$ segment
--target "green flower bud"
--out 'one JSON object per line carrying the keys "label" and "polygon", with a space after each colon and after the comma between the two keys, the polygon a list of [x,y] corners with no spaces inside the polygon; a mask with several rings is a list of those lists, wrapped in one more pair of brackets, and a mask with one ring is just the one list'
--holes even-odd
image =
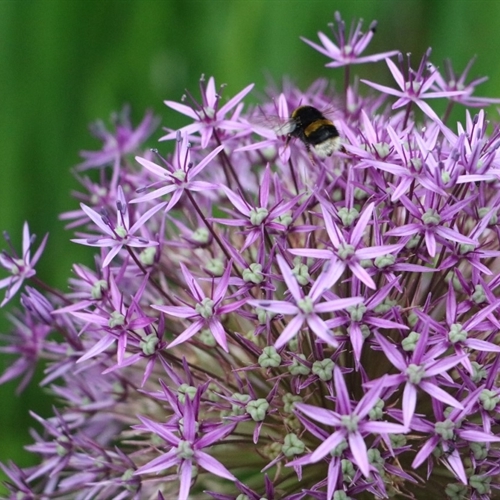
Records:
{"label": "green flower bud", "polygon": [[103,293],[103,292],[108,290],[108,284],[106,280],[97,280],[93,285],[91,289],[91,295],[92,299],[98,300],[102,299]]}
{"label": "green flower bud", "polygon": [[484,409],[488,411],[493,411],[500,400],[500,396],[494,391],[488,389],[484,389],[481,393],[479,397],[480,402]]}
{"label": "green flower bud", "polygon": [[401,345],[404,351],[411,352],[413,352],[420,337],[420,333],[413,331],[411,332],[410,332],[406,338],[402,340]]}
{"label": "green flower bud", "polygon": [[195,309],[198,314],[204,318],[207,319],[211,318],[213,315],[213,310],[214,302],[211,298],[205,297],[201,302],[195,305]]}
{"label": "green flower bud", "polygon": [[208,330],[207,328],[203,329],[199,332],[199,340],[208,347],[215,347],[217,344],[216,340],[209,328]]}
{"label": "green flower bud", "polygon": [[[478,214],[480,219],[483,219],[486,215],[491,209],[491,207],[483,207],[478,210]],[[488,226],[493,226],[497,224],[498,222],[498,215],[497,213],[493,213],[488,223]]]}
{"label": "green flower bud", "polygon": [[452,500],[467,500],[469,495],[468,496],[467,486],[463,484],[459,483],[449,483],[445,489],[445,494]]}
{"label": "green flower bud", "polygon": [[492,477],[477,475],[472,475],[469,480],[470,486],[475,489],[478,493],[482,495],[486,495],[490,493],[490,484]]}
{"label": "green flower bud", "polygon": [[184,170],[180,169],[178,169],[172,174],[174,178],[182,182],[184,181],[186,177],[186,173]]}
{"label": "green flower bud", "polygon": [[341,243],[338,250],[338,254],[340,259],[342,260],[346,260],[353,256],[355,253],[355,247],[352,245],[345,243]]}
{"label": "green flower bud", "polygon": [[276,222],[282,225],[287,229],[291,224],[293,222],[293,218],[290,213],[285,213],[274,219],[274,222]]}
{"label": "green flower bud", "polygon": [[205,269],[214,276],[218,277],[222,276],[225,270],[225,265],[223,261],[218,258],[214,258],[209,260],[205,266]]}
{"label": "green flower bud", "polygon": [[127,230],[121,225],[117,225],[115,228],[115,232],[119,238],[125,238],[127,235]]}
{"label": "green flower bud", "polygon": [[237,393],[233,393],[231,397],[236,401],[232,404],[232,415],[237,416],[243,415],[245,412],[245,406],[241,405],[236,402],[240,402],[246,405],[250,400],[251,399],[249,395],[245,394]]}
{"label": "green flower bud", "polygon": [[201,245],[203,245],[207,244],[210,240],[210,234],[209,230],[205,227],[202,227],[198,228],[193,232],[191,236],[192,240]]}
{"label": "green flower bud", "polygon": [[342,438],[342,441],[334,448],[330,451],[330,455],[334,457],[338,457],[342,456],[343,453],[349,446],[346,440]]}
{"label": "green flower bud", "polygon": [[113,311],[110,316],[110,318],[108,322],[108,326],[111,328],[115,328],[117,326],[123,326],[125,323],[125,316],[121,313],[118,311]]}
{"label": "green flower bud", "polygon": [[418,172],[422,169],[422,161],[420,158],[414,157],[410,159],[410,163],[414,170]]}
{"label": "green flower bud", "polygon": [[361,322],[367,310],[367,307],[363,304],[360,304],[346,308],[349,313],[351,318],[351,321],[356,322]]}
{"label": "green flower bud", "polygon": [[397,300],[392,300],[388,298],[387,298],[382,302],[379,305],[373,309],[376,314],[383,315],[394,307],[396,307],[398,303]]}
{"label": "green flower bud", "polygon": [[353,194],[354,195],[354,199],[360,201],[365,199],[368,197],[368,193],[364,190],[358,187],[355,187]]}
{"label": "green flower bud", "polygon": [[352,500],[352,497],[350,497],[342,490],[337,490],[334,492],[333,499],[334,500]]}
{"label": "green flower bud", "polygon": [[282,401],[284,405],[283,409],[287,413],[292,413],[294,408],[295,403],[299,403],[303,401],[303,400],[300,396],[289,393],[287,393],[282,397]]}
{"label": "green flower bud", "polygon": [[471,298],[476,304],[480,304],[486,301],[487,299],[484,289],[481,285],[476,285],[475,287],[475,291],[472,295]]}
{"label": "green flower bud", "polygon": [[454,433],[455,425],[453,421],[447,419],[444,421],[436,422],[434,425],[436,434],[440,435],[445,440],[452,440],[454,437]]}
{"label": "green flower bud", "polygon": [[485,369],[483,365],[480,364],[475,361],[472,361],[471,364],[472,364],[473,372],[471,376],[471,380],[475,383],[478,384],[482,379],[486,379],[488,374],[487,370]]}
{"label": "green flower bud", "polygon": [[256,308],[256,312],[259,324],[262,325],[266,324],[268,320],[272,319],[276,314],[274,312],[268,311],[265,310],[260,308]]}
{"label": "green flower bud", "polygon": [[299,261],[299,262],[295,263],[295,265],[292,271],[298,283],[302,286],[308,285],[310,277],[309,273],[308,266],[304,264]]}
{"label": "green flower bud", "polygon": [[345,227],[350,227],[359,217],[359,211],[355,208],[348,209],[345,207],[343,207],[339,209],[338,214],[339,218],[341,219],[342,223]]}
{"label": "green flower bud", "polygon": [[257,226],[261,225],[264,220],[265,220],[269,213],[267,209],[263,207],[258,207],[260,208],[250,210],[249,217],[250,221],[252,225]]}
{"label": "green flower bud", "polygon": [[269,408],[269,404],[266,399],[260,398],[256,400],[252,400],[248,402],[245,408],[247,414],[249,414],[254,421],[259,422],[265,420],[266,413]]}
{"label": "green flower bud", "polygon": [[281,363],[282,358],[278,353],[274,346],[265,346],[262,353],[259,357],[258,360],[259,365],[263,368],[278,367]]}
{"label": "green flower bud", "polygon": [[282,444],[278,442],[272,442],[267,444],[266,444],[263,449],[263,455],[270,461],[274,460],[275,459],[280,455],[282,448]]}
{"label": "green flower bud", "polygon": [[180,441],[177,447],[177,456],[182,459],[189,460],[191,460],[194,455],[194,451],[191,446],[191,443],[188,441],[181,440],[183,441]]}
{"label": "green flower bud", "polygon": [[143,352],[145,356],[150,356],[155,353],[157,344],[159,343],[159,339],[155,333],[150,333],[152,334],[147,335],[140,341],[139,345]]}
{"label": "green flower bud", "polygon": [[379,398],[377,402],[374,407],[370,410],[368,415],[369,415],[370,420],[379,420],[382,418],[383,414],[383,409],[385,404],[384,400],[383,400]]}
{"label": "green flower bud", "polygon": [[469,445],[470,448],[473,453],[476,460],[484,460],[487,458],[488,454],[488,449],[486,443],[482,442],[470,442]]}
{"label": "green flower bud", "polygon": [[380,142],[378,143],[374,143],[373,146],[377,155],[378,155],[380,159],[383,159],[389,156],[391,148],[389,144],[385,142]]}
{"label": "green flower bud", "polygon": [[[302,375],[307,375],[310,373],[310,369],[307,365],[303,364],[295,357],[294,357],[291,364],[288,366],[288,370],[291,374],[295,376]],[[305,355],[300,353],[297,357],[304,360],[305,362],[306,358]]]}
{"label": "green flower bud", "polygon": [[425,368],[422,366],[414,364],[411,364],[407,367],[406,372],[407,376],[410,383],[418,385],[423,378],[425,374]]}
{"label": "green flower bud", "polygon": [[180,402],[183,403],[185,402],[185,398],[186,394],[188,396],[190,400],[193,400],[196,394],[196,387],[190,386],[187,384],[183,383],[178,387],[177,392],[177,396]]}
{"label": "green flower bud", "polygon": [[467,339],[468,335],[468,332],[461,327],[463,326],[459,323],[455,323],[450,326],[449,337],[450,342],[454,344],[459,342],[463,342]]}
{"label": "green flower bud", "polygon": [[305,449],[305,444],[298,438],[296,434],[292,433],[286,435],[284,439],[284,443],[282,447],[282,451],[285,457],[289,458],[304,453]]}
{"label": "green flower bud", "polygon": [[390,438],[393,448],[399,448],[405,446],[407,442],[406,437],[405,435],[401,434],[392,434],[389,436]]}
{"label": "green flower bud", "polygon": [[387,254],[389,255],[380,256],[376,257],[374,263],[377,268],[382,269],[386,267],[390,266],[394,264],[396,260],[395,256],[391,254]]}
{"label": "green flower bud", "polygon": [[297,305],[301,311],[305,314],[310,314],[314,312],[314,304],[311,298],[309,297],[304,297],[304,298],[297,301]]}
{"label": "green flower bud", "polygon": [[319,360],[315,361],[312,366],[312,373],[317,376],[323,381],[328,381],[332,379],[333,375],[334,362],[328,358],[327,359]]}
{"label": "green flower bud", "polygon": [[250,282],[256,284],[260,284],[264,280],[264,276],[262,272],[262,265],[258,263],[252,263],[248,268],[243,270],[242,277],[245,282]]}
{"label": "green flower bud", "polygon": [[354,477],[355,473],[355,470],[353,464],[350,460],[346,459],[341,459],[341,463],[343,478],[345,482],[351,482]]}
{"label": "green flower bud", "polygon": [[151,246],[153,247],[148,247],[143,250],[139,255],[139,259],[141,263],[145,266],[150,266],[154,264],[156,253],[156,246]]}
{"label": "green flower bud", "polygon": [[435,209],[428,209],[422,216],[422,220],[425,225],[430,226],[438,226],[441,220],[441,217]]}

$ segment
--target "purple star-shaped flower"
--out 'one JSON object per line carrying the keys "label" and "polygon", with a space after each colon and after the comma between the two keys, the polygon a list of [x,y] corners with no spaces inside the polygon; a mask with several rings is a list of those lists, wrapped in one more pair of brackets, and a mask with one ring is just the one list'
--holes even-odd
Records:
{"label": "purple star-shaped flower", "polygon": [[395,375],[386,375],[379,380],[367,382],[366,387],[381,385],[385,387],[397,387],[404,383],[402,400],[403,410],[403,424],[409,429],[415,411],[417,400],[417,389],[419,388],[434,398],[455,408],[463,409],[463,404],[441,388],[438,383],[437,376],[446,374],[448,370],[460,363],[468,355],[456,356],[448,356],[439,360],[434,358],[446,351],[446,348],[436,349],[426,352],[428,345],[428,328],[421,333],[412,355],[409,359],[405,358],[395,345],[390,343],[384,336],[376,332],[374,334],[378,343],[386,357],[401,372]]}
{"label": "purple star-shaped flower", "polygon": [[117,190],[116,215],[116,222],[112,221],[110,217],[104,214],[100,214],[85,204],[81,204],[82,209],[96,226],[104,233],[104,236],[89,236],[70,240],[76,243],[91,246],[111,248],[104,260],[102,266],[106,268],[123,247],[133,247],[146,248],[152,246],[158,245],[157,241],[150,240],[141,236],[134,235],[151,217],[165,206],[165,202],[157,204],[138,218],[135,223],[131,225],[129,209],[122,189],[120,185]]}
{"label": "purple star-shaped flower", "polygon": [[195,321],[172,342],[166,348],[170,348],[187,341],[204,327],[209,328],[217,342],[227,353],[228,350],[226,333],[221,321],[221,316],[238,309],[248,300],[246,298],[224,305],[221,303],[225,300],[230,277],[232,264],[229,262],[223,275],[218,282],[210,297],[206,296],[202,289],[188,269],[181,262],[180,266],[185,280],[193,297],[194,297],[197,303],[193,306],[162,306],[152,305],[152,307],[168,315],[180,318],[185,318]]}
{"label": "purple star-shaped flower", "polygon": [[236,477],[232,474],[217,460],[203,450],[222,440],[234,431],[236,424],[224,423],[201,435],[198,431],[199,421],[198,413],[200,404],[198,393],[194,398],[186,397],[184,403],[182,425],[179,429],[179,435],[168,428],[170,427],[153,421],[146,417],[138,416],[142,423],[141,429],[149,431],[166,441],[169,446],[167,452],[138,468],[134,474],[146,474],[155,473],[175,466],[178,468],[176,476],[180,479],[180,486],[177,500],[188,500],[194,469],[198,466],[216,476],[235,481]]}
{"label": "purple star-shaped flower", "polygon": [[335,365],[334,375],[336,411],[301,403],[296,403],[295,407],[298,414],[302,414],[322,424],[335,427],[336,431],[323,441],[309,457],[307,462],[301,459],[302,463],[315,463],[322,459],[338,446],[344,439],[348,442],[350,450],[358,466],[365,477],[370,477],[370,468],[365,437],[370,434],[396,434],[408,432],[408,427],[400,424],[369,420],[368,415],[378,401],[384,386],[381,382],[367,391],[353,409],[341,369]]}
{"label": "purple star-shaped flower", "polygon": [[361,266],[360,261],[364,259],[370,259],[385,255],[400,249],[402,245],[387,245],[368,247],[363,247],[362,239],[366,228],[372,216],[374,208],[374,203],[370,203],[363,211],[351,232],[346,235],[334,222],[327,208],[322,205],[322,210],[325,226],[333,249],[306,248],[308,249],[290,249],[290,254],[329,260],[328,275],[334,282],[340,277],[346,268],[350,269],[355,276],[369,288],[376,289],[375,283],[367,271]]}
{"label": "purple star-shaped flower", "polygon": [[348,36],[346,38],[345,23],[342,19],[339,12],[335,12],[336,31],[332,22],[330,26],[335,37],[337,43],[332,42],[324,33],[318,31],[318,36],[323,46],[318,45],[302,37],[301,39],[316,50],[333,60],[325,66],[335,68],[355,64],[359,64],[371,62],[376,62],[397,54],[397,50],[360,57],[372,39],[376,29],[377,22],[373,21],[365,34],[361,30],[363,22],[361,19],[356,26],[352,28]]}
{"label": "purple star-shaped flower", "polygon": [[[251,84],[246,87],[222,106],[220,106],[220,93],[216,91],[215,79],[211,76],[206,85],[203,77],[200,81],[202,103],[194,103],[193,107],[182,104],[172,101],[164,101],[167,106],[187,116],[193,120],[193,123],[182,128],[178,131],[172,131],[159,139],[161,140],[168,140],[175,139],[179,132],[188,135],[200,132],[201,138],[201,147],[206,148],[214,134],[219,130],[237,131],[246,128],[246,125],[238,121],[242,106],[241,101],[253,88],[255,84]],[[229,118],[225,116],[236,107],[236,109],[232,117]]]}
{"label": "purple star-shaped flower", "polygon": [[[0,289],[7,288],[5,296],[0,305],[2,307],[13,297],[20,288],[25,280],[33,277],[36,273],[34,268],[41,256],[44,250],[47,240],[49,234],[45,235],[40,245],[31,258],[31,248],[35,239],[35,235],[30,235],[28,223],[25,222],[23,228],[22,254],[20,258],[12,247],[12,256],[5,251],[0,252],[0,265],[6,269],[12,276],[0,280]],[[4,232],[4,237],[10,245],[10,237]]]}
{"label": "purple star-shaped flower", "polygon": [[[205,168],[212,160],[216,156],[223,150],[223,146],[218,146],[201,160],[195,167],[191,158],[191,147],[189,142],[187,136],[183,136],[177,143],[176,151],[171,162],[166,162],[167,169],[147,159],[136,156],[136,159],[144,168],[160,179],[159,183],[163,185],[146,194],[132,200],[131,203],[141,203],[147,201],[151,201],[171,193],[171,197],[165,209],[166,212],[170,211],[177,203],[185,191],[201,192],[218,188],[215,184],[195,179]],[[147,188],[141,188],[141,192]]]}
{"label": "purple star-shaped flower", "polygon": [[327,272],[321,274],[311,287],[309,293],[305,295],[288,265],[282,256],[277,255],[277,261],[288,289],[295,303],[277,300],[249,300],[248,304],[270,311],[286,315],[294,315],[280,335],[275,344],[276,349],[281,348],[294,337],[295,337],[305,323],[318,338],[330,345],[337,348],[338,344],[331,330],[320,316],[321,313],[337,311],[363,302],[363,297],[341,298],[320,302],[324,292],[334,284],[339,277]]}

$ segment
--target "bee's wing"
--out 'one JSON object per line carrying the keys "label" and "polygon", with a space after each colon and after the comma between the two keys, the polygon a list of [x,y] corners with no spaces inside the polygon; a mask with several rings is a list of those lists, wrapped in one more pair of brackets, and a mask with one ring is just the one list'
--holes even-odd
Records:
{"label": "bee's wing", "polygon": [[331,104],[321,109],[321,111],[324,116],[328,119],[335,121],[336,118],[339,118],[339,107],[334,105],[335,104]]}
{"label": "bee's wing", "polygon": [[276,135],[281,136],[285,136],[291,133],[295,129],[297,124],[294,119],[285,119],[281,118],[277,115],[262,114],[258,116],[252,116],[249,120],[250,123],[255,126],[264,128],[273,131]]}
{"label": "bee's wing", "polygon": [[283,123],[283,122],[272,128],[278,136],[285,136],[293,132],[297,126],[297,122],[293,119],[290,119]]}

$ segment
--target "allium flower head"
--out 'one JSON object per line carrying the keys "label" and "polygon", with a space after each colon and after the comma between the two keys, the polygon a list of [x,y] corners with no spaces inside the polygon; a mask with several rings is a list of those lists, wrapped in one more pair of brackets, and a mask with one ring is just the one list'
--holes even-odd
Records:
{"label": "allium flower head", "polygon": [[105,213],[100,214],[88,206],[81,204],[82,209],[96,226],[103,233],[103,237],[95,236],[73,239],[73,242],[91,246],[104,247],[110,247],[111,249],[107,254],[103,262],[103,267],[107,267],[112,260],[120,251],[124,247],[131,247],[140,248],[151,247],[159,243],[144,237],[138,237],[135,234],[145,223],[149,219],[166,205],[166,203],[160,203],[149,209],[142,215],[131,225],[130,215],[123,190],[120,185],[117,190],[116,211],[116,218],[114,221]]}
{"label": "allium flower head", "polygon": [[137,150],[149,137],[156,127],[158,123],[150,112],[146,113],[141,123],[134,129],[130,121],[128,107],[125,107],[120,114],[114,115],[112,119],[114,127],[114,131],[108,131],[101,120],[91,127],[92,134],[102,141],[103,145],[102,150],[98,151],[82,151],[81,155],[85,160],[78,166],[78,170],[84,170],[95,167],[103,167],[107,165],[113,165],[115,161]]}
{"label": "allium flower head", "polygon": [[496,104],[500,103],[500,99],[475,96],[473,94],[477,86],[488,80],[488,77],[479,77],[467,83],[466,81],[472,66],[475,61],[476,57],[473,57],[466,66],[461,74],[457,74],[453,68],[452,63],[449,59],[444,61],[444,65],[445,75],[436,71],[436,79],[434,85],[435,88],[441,91],[461,92],[454,97],[451,97],[451,101],[463,104],[467,106],[476,107],[486,106],[489,104]]}
{"label": "allium flower head", "polygon": [[[34,268],[43,253],[49,235],[45,235],[40,245],[32,257],[31,255],[32,247],[35,240],[35,235],[30,234],[28,223],[25,222],[23,228],[22,251],[21,257],[17,255],[16,251],[12,248],[10,253],[3,251],[0,254],[0,265],[9,272],[11,276],[0,280],[0,288],[7,288],[5,296],[0,305],[1,308],[12,298],[21,287],[24,281],[35,276],[36,272]],[[10,245],[10,236],[6,233],[4,233],[4,237]]]}
{"label": "allium flower head", "polygon": [[429,64],[429,60],[431,53],[431,49],[428,50],[421,60],[416,71],[410,65],[410,57],[408,54],[408,68],[403,70],[403,56],[399,53],[399,68],[391,59],[386,59],[387,65],[400,90],[395,89],[365,80],[361,80],[368,85],[380,91],[400,98],[391,106],[395,109],[402,107],[410,103],[414,103],[432,120],[439,125],[441,121],[436,113],[425,101],[425,99],[446,97],[451,98],[465,94],[463,90],[449,90],[435,91],[431,89],[439,75],[438,70],[433,65]]}
{"label": "allium flower head", "polygon": [[[300,104],[321,108],[333,101],[342,148],[326,158],[311,158],[303,141],[294,143],[253,122],[256,113],[243,105],[251,84],[227,100],[212,79],[202,80],[199,101],[188,94],[189,105],[165,101],[193,122],[162,137],[177,140],[173,154],[140,149],[152,122],[148,115],[137,130],[125,121],[113,132],[102,132],[103,151],[88,155],[84,168],[99,167],[99,184],[81,177],[80,208],[64,215],[69,229],[78,231],[74,242],[98,249],[92,266],[74,265],[68,291],[59,291],[38,280],[34,269],[47,240],[32,254],[33,239],[25,223],[21,257],[12,249],[2,252],[0,262],[10,275],[0,281],[7,291],[3,306],[20,290],[19,309],[11,315],[12,329],[1,352],[16,358],[0,377],[0,384],[19,377],[22,390],[39,364],[45,370],[41,385],[55,395],[54,414],[46,419],[32,413],[40,429],[27,449],[40,457],[38,465],[22,469],[13,464],[2,464],[11,498],[94,499],[339,500],[385,498],[487,500],[498,497],[500,488],[500,194],[500,125],[489,122],[485,110],[464,110],[463,124],[447,125],[450,106],[481,104],[473,94],[479,82],[463,83],[469,68],[454,83],[441,74],[427,50],[416,69],[391,52],[362,57],[374,33],[374,23],[365,34],[357,22],[349,33],[336,13],[333,43],[321,33],[322,46],[307,42],[333,60],[328,67],[343,67],[343,94],[330,93],[323,79],[303,91],[288,82],[271,90],[259,110],[276,110],[283,120]],[[354,63],[381,61],[396,79],[398,90],[368,81],[366,86],[351,82],[349,71]],[[433,99],[445,99],[449,106],[441,117],[432,105]]]}
{"label": "allium flower head", "polygon": [[138,469],[135,474],[144,474],[157,472],[177,465],[180,484],[178,500],[187,500],[193,475],[196,476],[198,466],[207,470],[216,476],[234,481],[236,478],[219,462],[202,450],[209,447],[233,432],[235,425],[222,425],[210,429],[203,433],[199,426],[200,391],[192,396],[185,397],[182,409],[182,426],[178,436],[168,428],[170,426],[163,426],[144,417],[138,417],[143,424],[136,426],[137,429],[151,432],[163,439],[171,446],[170,451],[164,455],[156,458]]}
{"label": "allium flower head", "polygon": [[214,189],[217,187],[211,183],[194,179],[211,161],[223,148],[223,145],[216,148],[195,166],[192,164],[190,151],[191,145],[185,135],[183,138],[177,141],[177,149],[172,163],[166,162],[166,168],[160,166],[145,158],[136,157],[136,160],[147,170],[160,179],[160,183],[165,185],[161,187],[156,187],[157,182],[154,185],[155,189],[151,192],[134,199],[132,202],[135,203],[154,200],[168,194],[173,193],[165,209],[167,211],[173,208],[180,198],[184,190],[195,191],[204,191]]}
{"label": "allium flower head", "polygon": [[[188,135],[192,135],[199,132],[201,136],[201,144],[202,148],[206,148],[212,138],[217,142],[221,141],[228,132],[244,129],[246,127],[238,120],[243,106],[241,101],[252,89],[254,85],[250,84],[224,104],[220,106],[221,94],[217,92],[214,76],[210,77],[207,83],[203,75],[200,80],[201,103],[191,97],[192,105],[190,106],[172,101],[164,101],[167,106],[185,115],[194,120],[194,123],[180,129],[181,133]],[[170,140],[176,138],[178,132],[172,131],[159,140]],[[230,118],[225,116],[232,110],[233,114]],[[182,100],[187,100],[185,96]]]}
{"label": "allium flower head", "polygon": [[375,33],[377,25],[376,20],[371,23],[366,33],[361,32],[363,21],[360,19],[356,25],[354,22],[348,35],[346,33],[345,22],[341,17],[340,12],[335,12],[335,22],[329,25],[335,38],[335,42],[331,41],[324,33],[318,31],[318,36],[323,46],[322,47],[302,37],[305,42],[329,58],[333,59],[333,62],[326,64],[327,67],[335,68],[353,64],[359,64],[371,62],[376,62],[397,54],[397,50],[361,57],[361,55],[369,44]]}
{"label": "allium flower head", "polygon": [[[370,472],[369,458],[363,435],[379,434],[404,433],[408,432],[408,428],[403,425],[371,421],[368,417],[369,413],[375,406],[383,389],[383,383],[367,391],[356,407],[352,410],[349,394],[341,370],[336,366],[334,370],[336,411],[329,410],[299,403],[295,406],[298,412],[305,415],[311,419],[330,426],[334,426],[338,429],[316,449],[308,459],[309,463],[314,463],[323,458],[343,442],[347,441],[351,453],[364,476],[369,478]],[[300,459],[301,463],[308,463],[304,459]]]}

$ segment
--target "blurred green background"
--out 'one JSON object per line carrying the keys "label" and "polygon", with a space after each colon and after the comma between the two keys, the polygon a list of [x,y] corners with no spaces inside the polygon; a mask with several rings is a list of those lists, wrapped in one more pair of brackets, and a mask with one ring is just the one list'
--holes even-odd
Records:
{"label": "blurred green background", "polygon": [[[46,231],[50,233],[48,247],[38,269],[39,276],[53,285],[64,288],[73,261],[91,261],[91,249],[71,244],[57,214],[76,207],[68,192],[77,186],[69,169],[79,161],[78,152],[83,149],[97,149],[100,145],[87,133],[87,125],[97,119],[107,120],[112,112],[130,103],[134,122],[138,122],[146,109],[153,109],[169,127],[182,126],[185,121],[163,105],[163,99],[179,100],[186,87],[198,96],[198,81],[201,74],[214,75],[218,84],[227,83],[226,96],[232,96],[249,83],[255,82],[257,91],[264,89],[269,74],[278,82],[286,74],[304,88],[319,76],[342,79],[342,72],[323,68],[328,60],[299,40],[300,35],[317,42],[317,31],[329,32],[327,24],[338,9],[349,26],[353,19],[363,18],[367,26],[374,18],[379,21],[377,33],[367,53],[396,49],[413,54],[414,66],[429,46],[433,47],[432,61],[437,65],[450,56],[456,70],[461,71],[472,56],[479,55],[471,73],[472,77],[488,75],[491,79],[478,90],[480,95],[500,97],[499,36],[500,2],[482,0],[91,0],[0,0],[0,229],[8,231],[20,248],[22,222],[28,220],[32,230],[41,238]],[[12,459],[24,467],[34,460],[21,448],[30,441],[28,429],[32,423],[28,408],[47,417],[52,402],[34,386],[19,397],[14,396],[15,382],[0,387],[0,460]],[[363,76],[393,86],[385,63],[362,67]],[[3,317],[0,321],[1,332],[8,328]],[[497,111],[490,108],[490,118],[497,119]],[[0,372],[6,365],[6,360],[0,356]]]}

